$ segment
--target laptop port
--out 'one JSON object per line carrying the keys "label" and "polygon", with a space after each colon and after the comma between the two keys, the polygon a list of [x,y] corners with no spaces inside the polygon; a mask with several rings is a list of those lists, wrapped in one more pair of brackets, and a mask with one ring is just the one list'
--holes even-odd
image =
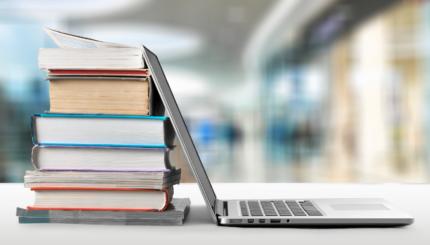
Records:
{"label": "laptop port", "polygon": [[254,219],[248,219],[248,223],[254,223]]}
{"label": "laptop port", "polygon": [[265,219],[259,219],[259,223],[265,223]]}
{"label": "laptop port", "polygon": [[240,219],[231,219],[230,222],[232,224],[241,224],[242,222],[242,220]]}
{"label": "laptop port", "polygon": [[281,223],[281,220],[279,219],[272,219],[271,218],[270,223]]}

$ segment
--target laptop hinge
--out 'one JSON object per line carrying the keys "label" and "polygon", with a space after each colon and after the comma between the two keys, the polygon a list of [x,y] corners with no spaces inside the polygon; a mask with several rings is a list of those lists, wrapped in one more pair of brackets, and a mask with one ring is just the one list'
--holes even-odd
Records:
{"label": "laptop hinge", "polygon": [[228,208],[227,201],[217,200],[216,201],[215,206],[216,214],[220,216],[228,216]]}

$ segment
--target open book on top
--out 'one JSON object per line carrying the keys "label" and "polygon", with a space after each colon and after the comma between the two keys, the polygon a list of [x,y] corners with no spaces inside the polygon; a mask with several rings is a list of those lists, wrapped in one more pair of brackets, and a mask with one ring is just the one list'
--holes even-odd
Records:
{"label": "open book on top", "polygon": [[48,70],[80,70],[84,69],[92,70],[96,69],[107,70],[141,70],[146,67],[142,58],[143,47],[133,47],[114,43],[106,42],[70,34],[46,28],[45,30],[54,42],[60,48],[41,48],[39,54],[39,64],[40,68]]}

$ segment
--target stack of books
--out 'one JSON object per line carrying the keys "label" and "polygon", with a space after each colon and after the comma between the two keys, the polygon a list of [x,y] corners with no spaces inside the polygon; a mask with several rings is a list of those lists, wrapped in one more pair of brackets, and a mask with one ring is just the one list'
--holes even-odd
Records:
{"label": "stack of books", "polygon": [[149,73],[142,58],[142,49],[106,43],[74,36],[50,30],[51,35],[58,36],[71,42],[86,42],[86,46],[95,42],[97,47],[71,47],[41,49],[39,55],[39,67],[47,72],[50,83],[50,109],[48,113],[34,115],[32,121],[33,143],[32,160],[35,170],[26,172],[24,179],[25,186],[35,192],[35,203],[25,209],[18,209],[17,214],[21,223],[59,222],[68,223],[182,224],[189,204],[189,199],[177,199],[173,201],[173,185],[180,183],[181,171],[169,163],[169,151],[173,146],[174,132],[168,118],[164,116],[164,108],[152,84]]}

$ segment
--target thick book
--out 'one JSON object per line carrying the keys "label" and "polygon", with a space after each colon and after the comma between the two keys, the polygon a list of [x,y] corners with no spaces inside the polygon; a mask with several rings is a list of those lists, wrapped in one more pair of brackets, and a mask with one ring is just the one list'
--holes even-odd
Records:
{"label": "thick book", "polygon": [[153,95],[154,88],[152,88],[152,84],[149,78],[145,77],[120,77],[98,76],[53,76],[47,76],[50,81],[49,89],[50,101],[50,113],[86,113],[121,114],[144,115],[154,115],[157,111],[156,106],[162,104]]}
{"label": "thick book", "polygon": [[69,170],[92,171],[161,171],[171,168],[169,157],[169,149],[162,147],[159,148],[153,147],[148,148],[144,147],[116,147],[66,146],[53,146],[35,145],[32,151],[32,162],[35,169],[42,170]]}
{"label": "thick book", "polygon": [[35,187],[30,189],[35,192],[35,200],[34,205],[26,207],[30,210],[66,210],[101,211],[164,211],[168,206],[171,201],[173,193],[173,188],[159,190],[135,188],[113,188],[79,187]]}
{"label": "thick book", "polygon": [[56,223],[79,224],[107,224],[130,225],[182,225],[189,212],[190,203],[190,199],[186,198],[174,198],[168,208],[163,212],[155,212],[151,211],[141,212],[135,211],[131,212],[121,211],[74,211],[52,210],[30,210],[21,208],[17,208],[16,214],[19,219],[19,223],[27,224],[36,223]]}
{"label": "thick book", "polygon": [[106,188],[131,188],[154,189],[167,189],[176,184],[179,184],[181,176],[181,169],[168,169],[170,170],[156,171],[132,171],[128,172],[108,171],[27,171],[24,177],[24,186],[29,188],[46,187],[68,187],[85,188],[89,187]]}
{"label": "thick book", "polygon": [[171,146],[174,138],[174,132],[168,118],[163,116],[122,115],[94,114],[72,114],[51,113],[37,114],[32,117],[32,122],[33,144],[49,146],[81,146],[104,147],[135,147],[162,148]]}

